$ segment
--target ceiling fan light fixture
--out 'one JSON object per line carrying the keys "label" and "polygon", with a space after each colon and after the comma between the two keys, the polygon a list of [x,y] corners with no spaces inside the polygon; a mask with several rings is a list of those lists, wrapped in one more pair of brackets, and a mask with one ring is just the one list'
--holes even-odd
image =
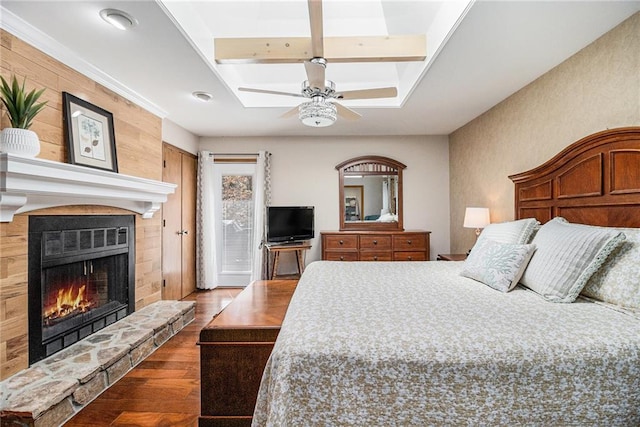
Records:
{"label": "ceiling fan light fixture", "polygon": [[299,106],[299,119],[304,125],[312,127],[325,127],[333,125],[337,119],[337,108],[332,102],[326,102],[324,98],[320,97],[314,97],[311,101],[303,103]]}
{"label": "ceiling fan light fixture", "polygon": [[100,11],[100,17],[108,23],[118,29],[124,31],[134,27],[138,24],[138,20],[129,14],[123,11],[116,9],[104,9]]}

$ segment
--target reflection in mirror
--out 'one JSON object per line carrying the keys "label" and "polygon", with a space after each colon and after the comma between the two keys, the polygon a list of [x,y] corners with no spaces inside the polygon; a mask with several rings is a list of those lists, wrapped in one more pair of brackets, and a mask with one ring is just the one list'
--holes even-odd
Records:
{"label": "reflection in mirror", "polygon": [[401,163],[389,158],[377,156],[369,156],[351,159],[335,167],[340,173],[340,218],[341,230],[402,230],[402,171],[406,166]]}
{"label": "reflection in mirror", "polygon": [[345,175],[344,195],[345,199],[345,221],[351,222],[356,221],[364,221],[397,222],[397,177],[390,175],[375,175],[363,176],[359,175],[351,176]]}

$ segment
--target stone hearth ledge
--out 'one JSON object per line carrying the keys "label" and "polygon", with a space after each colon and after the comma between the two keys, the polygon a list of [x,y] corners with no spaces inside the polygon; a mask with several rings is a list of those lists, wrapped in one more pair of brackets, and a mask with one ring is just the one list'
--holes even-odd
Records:
{"label": "stone hearth ledge", "polygon": [[21,426],[48,427],[61,425],[129,371],[195,318],[195,301],[158,301],[138,311],[16,374],[0,383],[0,424],[8,426]]}

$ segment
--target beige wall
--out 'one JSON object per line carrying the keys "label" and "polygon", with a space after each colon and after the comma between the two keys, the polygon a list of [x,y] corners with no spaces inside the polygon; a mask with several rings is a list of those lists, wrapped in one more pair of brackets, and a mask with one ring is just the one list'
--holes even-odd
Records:
{"label": "beige wall", "polygon": [[513,185],[508,175],[528,170],[542,163],[575,141],[592,133],[610,128],[640,125],[640,12],[636,14],[549,72],[450,135],[451,245],[452,252],[464,252],[473,245],[475,236],[473,230],[462,228],[465,206],[484,206],[490,208],[492,223],[514,219]]}
{"label": "beige wall", "polygon": [[218,153],[252,153],[262,149],[272,153],[272,205],[315,205],[316,237],[312,243],[313,248],[307,255],[307,263],[321,258],[319,232],[323,230],[339,230],[339,208],[338,173],[335,166],[345,160],[362,155],[378,155],[390,157],[407,165],[403,175],[404,215],[404,229],[425,229],[431,231],[431,252],[433,257],[439,252],[448,252],[449,246],[449,153],[446,135],[445,136],[356,137],[218,138],[201,138],[201,148]]}

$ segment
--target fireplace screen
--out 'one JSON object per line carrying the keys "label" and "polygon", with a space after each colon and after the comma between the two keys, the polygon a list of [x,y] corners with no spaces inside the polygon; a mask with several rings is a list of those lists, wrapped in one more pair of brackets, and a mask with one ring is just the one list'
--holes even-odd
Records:
{"label": "fireplace screen", "polygon": [[134,217],[130,215],[108,215],[102,216],[29,216],[29,360],[33,363],[57,352],[128,315],[134,311],[134,274],[135,258]]}
{"label": "fireplace screen", "polygon": [[[42,328],[43,340],[47,340],[70,328],[74,328],[83,324],[91,323],[93,319],[127,306],[128,301],[126,288],[115,284],[126,281],[127,268],[126,264],[127,258],[125,254],[116,255],[47,268],[43,272],[44,277],[42,289]],[[91,332],[91,328],[86,328],[78,338],[83,338]]]}

